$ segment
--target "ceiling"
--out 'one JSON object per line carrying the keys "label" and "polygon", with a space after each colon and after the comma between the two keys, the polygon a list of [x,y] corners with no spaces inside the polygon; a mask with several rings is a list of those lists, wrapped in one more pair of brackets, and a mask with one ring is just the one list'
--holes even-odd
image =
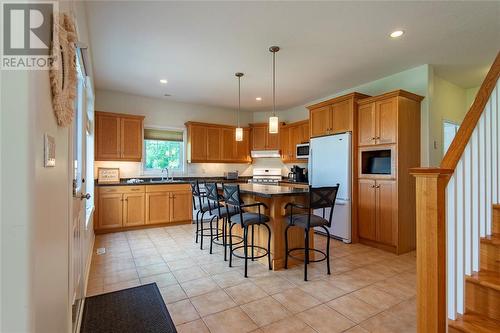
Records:
{"label": "ceiling", "polygon": [[[499,49],[500,43],[500,2],[310,2],[254,2],[88,1],[87,11],[96,88],[147,96],[166,98],[171,100],[231,108],[237,106],[237,80],[233,73],[240,71],[246,73],[242,80],[242,109],[251,111],[268,110],[272,104],[272,57],[268,49],[272,44],[282,47],[277,54],[277,108],[281,109],[304,104],[312,100],[413,67],[424,64],[434,64],[437,75],[465,88],[479,85]],[[397,29],[402,29],[407,33],[399,39],[390,39],[387,34]],[[164,78],[169,81],[165,86],[159,80]],[[262,102],[256,102],[255,97],[262,97]],[[166,92],[172,97],[163,97]]]}

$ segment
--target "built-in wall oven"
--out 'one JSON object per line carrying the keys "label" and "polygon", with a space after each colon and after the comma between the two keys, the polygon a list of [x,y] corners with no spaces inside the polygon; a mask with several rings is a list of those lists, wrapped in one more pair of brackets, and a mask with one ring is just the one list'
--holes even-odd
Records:
{"label": "built-in wall oven", "polygon": [[296,147],[296,158],[299,159],[308,159],[309,157],[309,143],[305,143],[301,144],[297,144]]}

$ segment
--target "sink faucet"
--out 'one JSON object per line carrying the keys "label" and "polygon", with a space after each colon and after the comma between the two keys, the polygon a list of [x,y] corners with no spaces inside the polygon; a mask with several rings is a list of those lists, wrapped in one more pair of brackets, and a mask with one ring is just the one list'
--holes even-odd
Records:
{"label": "sink faucet", "polygon": [[164,180],[163,173],[166,172],[167,182],[169,179],[169,169],[166,167],[161,170],[162,176],[162,181]]}
{"label": "sink faucet", "polygon": [[168,168],[169,167],[164,167],[166,168],[161,169],[162,177],[162,182],[164,179],[163,174],[165,171],[166,175],[166,181],[173,181],[173,176],[174,175],[170,176],[170,172]]}

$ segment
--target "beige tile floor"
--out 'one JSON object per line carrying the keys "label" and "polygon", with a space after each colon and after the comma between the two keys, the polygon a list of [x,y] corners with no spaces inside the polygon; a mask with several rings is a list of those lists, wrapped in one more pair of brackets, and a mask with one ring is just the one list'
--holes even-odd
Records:
{"label": "beige tile floor", "polygon": [[[185,225],[100,235],[96,237],[95,248],[106,247],[106,254],[93,256],[87,292],[87,296],[123,289],[156,281],[179,332],[285,332],[289,333],[328,332],[372,332],[416,332],[415,267],[415,253],[398,256],[359,244],[347,244],[337,241],[331,242],[331,261],[332,275],[326,275],[326,262],[314,263],[309,266],[309,282],[303,282],[303,268],[301,264],[287,270],[268,271],[265,265],[255,262],[249,264],[249,278],[243,278],[243,260],[236,259],[232,269],[223,260],[221,247],[216,246],[214,254],[210,255],[208,249],[201,251],[198,244],[194,243],[194,225]],[[325,249],[326,238],[317,236],[316,247]]]}

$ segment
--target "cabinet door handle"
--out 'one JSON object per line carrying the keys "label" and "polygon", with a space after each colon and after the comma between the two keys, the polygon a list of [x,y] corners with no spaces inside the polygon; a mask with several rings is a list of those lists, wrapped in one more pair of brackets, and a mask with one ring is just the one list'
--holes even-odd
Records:
{"label": "cabinet door handle", "polygon": [[378,138],[376,137],[372,137],[371,140],[376,140]]}

